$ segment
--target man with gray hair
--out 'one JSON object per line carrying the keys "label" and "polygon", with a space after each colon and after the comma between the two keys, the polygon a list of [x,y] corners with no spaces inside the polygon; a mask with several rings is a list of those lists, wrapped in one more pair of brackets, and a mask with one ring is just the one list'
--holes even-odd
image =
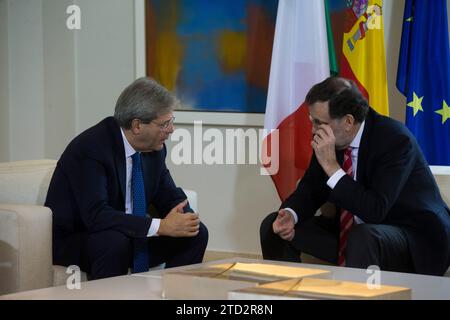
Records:
{"label": "man with gray hair", "polygon": [[[166,268],[202,262],[208,239],[208,231],[190,207],[183,191],[176,186],[165,163],[167,151],[164,143],[173,131],[173,110],[179,102],[169,91],[152,79],[140,77],[124,90],[117,101],[114,117],[108,117],[79,135],[68,145],[58,162],[49,187],[46,204],[53,211],[53,263],[59,265],[77,265],[89,274],[91,280],[126,274],[129,268],[134,272],[143,272],[156,265],[166,262]],[[151,205],[159,212],[161,218],[153,218],[148,213]]]}

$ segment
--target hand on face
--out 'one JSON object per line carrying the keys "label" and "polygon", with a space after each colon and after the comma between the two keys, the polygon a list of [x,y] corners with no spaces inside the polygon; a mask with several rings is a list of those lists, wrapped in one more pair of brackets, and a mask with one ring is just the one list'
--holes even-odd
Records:
{"label": "hand on face", "polygon": [[278,212],[278,214],[276,220],[274,221],[272,226],[273,228],[274,233],[277,234],[283,239],[287,241],[292,241],[295,235],[295,231],[294,227],[295,225],[294,218],[291,213],[286,210],[282,209]]}
{"label": "hand on face", "polygon": [[336,139],[334,135],[333,131],[329,125],[325,124],[320,124],[313,134],[313,139],[311,143],[313,149],[315,153],[317,159],[319,163],[327,174],[328,176],[332,176],[340,167],[336,159]]}

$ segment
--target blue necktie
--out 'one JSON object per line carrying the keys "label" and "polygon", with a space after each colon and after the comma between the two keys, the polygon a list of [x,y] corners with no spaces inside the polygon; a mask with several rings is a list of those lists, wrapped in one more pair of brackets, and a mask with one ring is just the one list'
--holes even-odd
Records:
{"label": "blue necktie", "polygon": [[[146,201],[142,168],[141,159],[141,154],[137,152],[131,156],[133,162],[132,167],[132,172],[131,187],[133,199],[133,215],[145,217],[146,215]],[[149,270],[149,258],[147,238],[136,238],[134,241],[134,250],[133,273],[144,272]]]}

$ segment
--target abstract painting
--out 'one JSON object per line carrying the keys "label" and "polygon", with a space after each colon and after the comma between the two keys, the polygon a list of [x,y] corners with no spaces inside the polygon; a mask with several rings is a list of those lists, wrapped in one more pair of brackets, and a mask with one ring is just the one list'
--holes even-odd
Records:
{"label": "abstract painting", "polygon": [[278,0],[146,0],[146,56],[147,74],[175,93],[182,103],[180,110],[260,113],[265,112]]}

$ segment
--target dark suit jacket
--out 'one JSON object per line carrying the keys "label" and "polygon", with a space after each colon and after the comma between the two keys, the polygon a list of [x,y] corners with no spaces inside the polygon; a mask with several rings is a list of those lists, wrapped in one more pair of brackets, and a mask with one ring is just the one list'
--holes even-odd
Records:
{"label": "dark suit jacket", "polygon": [[[414,137],[403,124],[390,118],[382,116],[370,109],[365,124],[358,155],[357,181],[346,175],[337,184],[332,191],[326,184],[328,178],[313,154],[309,168],[295,191],[281,206],[283,208],[290,207],[298,214],[300,223],[312,217],[318,208],[328,200],[338,207],[347,209],[367,223],[392,225],[402,228],[406,234],[413,262],[418,273],[438,275],[444,274],[450,264],[450,211],[442,199],[434,178]],[[337,153],[337,158],[343,160],[343,151]]]}
{"label": "dark suit jacket", "polygon": [[[125,197],[126,169],[124,145],[120,129],[114,118],[109,117],[77,136],[67,147],[58,162],[50,183],[46,201],[46,205],[52,209],[53,215],[53,259],[55,264],[80,264],[82,242],[88,234],[108,230],[115,230],[133,238],[143,238],[147,235],[151,222],[151,217],[140,217],[125,213]],[[142,154],[142,161],[146,198],[148,205],[153,204],[163,217],[175,206],[187,198],[182,189],[177,188],[165,164],[166,148],[162,150]],[[188,204],[184,210],[192,211]]]}

